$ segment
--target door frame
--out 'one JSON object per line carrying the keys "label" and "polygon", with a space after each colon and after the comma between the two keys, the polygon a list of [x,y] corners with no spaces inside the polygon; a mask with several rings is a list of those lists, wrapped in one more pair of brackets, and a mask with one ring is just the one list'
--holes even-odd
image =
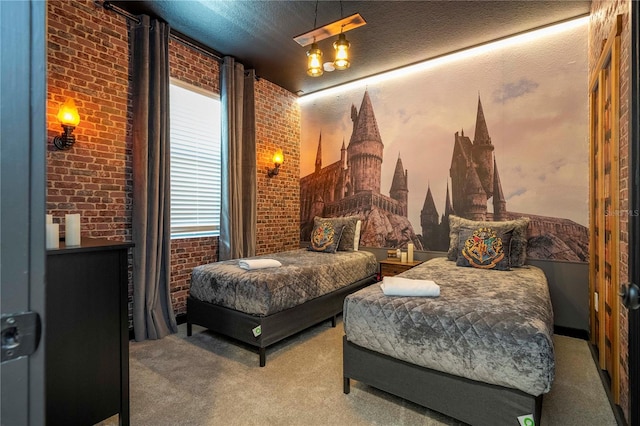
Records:
{"label": "door frame", "polygon": [[[631,76],[629,109],[630,113],[629,168],[629,252],[629,276],[630,282],[640,285],[640,252],[637,248],[640,243],[640,120],[640,85],[637,81],[640,77],[640,5],[635,1],[631,1],[630,35],[631,41],[631,55],[630,68]],[[629,426],[640,426],[640,309],[628,311],[628,344],[629,388]]]}
{"label": "door frame", "polygon": [[[0,233],[2,237],[0,279],[0,288],[2,292],[1,314],[7,316],[26,311],[36,311],[44,323],[45,284],[46,116],[46,17],[47,3],[40,0],[0,2],[0,58],[2,78],[0,89],[2,106],[0,122],[2,143],[0,149]],[[2,424],[39,425],[45,424],[45,361],[44,334],[46,330],[43,324],[40,344],[34,354],[7,360],[0,365],[0,374],[2,379],[1,402]]]}

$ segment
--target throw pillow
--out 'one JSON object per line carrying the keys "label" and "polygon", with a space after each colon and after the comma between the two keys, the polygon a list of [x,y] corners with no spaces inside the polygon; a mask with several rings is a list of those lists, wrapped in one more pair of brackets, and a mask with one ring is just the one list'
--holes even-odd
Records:
{"label": "throw pillow", "polygon": [[503,232],[498,232],[490,227],[480,227],[473,229],[464,229],[459,232],[459,239],[458,256],[456,262],[457,266],[481,268],[482,269],[510,270],[509,249],[513,231]]}
{"label": "throw pillow", "polygon": [[342,225],[335,227],[333,223],[329,221],[324,221],[315,226],[311,234],[311,243],[308,249],[312,251],[331,253],[335,253],[338,247],[343,231],[344,225]]}
{"label": "throw pillow", "polygon": [[337,251],[358,251],[359,233],[356,233],[357,229],[358,216],[353,216],[329,218],[315,217],[314,219],[314,227],[323,222],[330,221],[336,228],[339,226],[344,226],[342,236]]}
{"label": "throw pillow", "polygon": [[457,261],[459,244],[459,234],[462,228],[469,228],[490,227],[498,233],[502,233],[512,231],[510,254],[509,253],[511,267],[519,267],[524,265],[526,258],[527,234],[527,230],[530,220],[528,217],[522,217],[518,219],[506,221],[473,221],[453,215],[449,215],[450,234],[449,232],[450,242],[447,258],[453,261]]}

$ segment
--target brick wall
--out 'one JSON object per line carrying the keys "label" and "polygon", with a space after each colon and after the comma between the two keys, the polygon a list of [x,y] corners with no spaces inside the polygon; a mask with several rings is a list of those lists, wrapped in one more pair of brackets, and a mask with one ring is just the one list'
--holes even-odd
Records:
{"label": "brick wall", "polygon": [[[300,141],[301,117],[300,108],[295,95],[261,78],[255,85],[257,164],[257,254],[265,254],[294,249],[299,247],[300,219]],[[282,149],[284,156],[284,162],[277,176],[269,178],[266,171],[274,167],[272,156],[277,149]]]}
{"label": "brick wall", "polygon": [[[47,83],[48,87],[47,118],[47,213],[53,214],[57,223],[67,213],[80,213],[82,218],[81,233],[85,236],[131,241],[132,174],[131,141],[128,31],[125,18],[97,6],[90,0],[69,1],[49,0],[48,5]],[[298,246],[299,230],[299,160],[300,112],[294,95],[263,79],[256,84],[256,108],[258,143],[258,215],[259,219],[257,241],[260,254]],[[172,239],[171,248],[171,298],[175,314],[185,314],[185,301],[188,294],[191,270],[196,265],[217,260],[218,238]],[[209,57],[173,40],[169,43],[171,77],[219,94],[219,64]],[[81,121],[75,131],[76,145],[68,151],[59,151],[52,147],[51,138],[62,131],[56,117],[59,105],[68,97],[73,97],[79,110]],[[286,159],[279,176],[268,180],[265,172],[275,146],[283,149]],[[130,283],[130,309],[132,287]]]}
{"label": "brick wall", "polygon": [[[622,15],[621,51],[620,62],[620,120],[619,125],[620,131],[619,150],[620,180],[619,207],[620,211],[628,211],[629,207],[628,189],[629,135],[629,122],[630,54],[630,35],[629,22],[630,0],[592,0],[589,32],[589,74],[592,75],[605,41],[614,26],[616,17]],[[620,318],[620,405],[626,418],[629,419],[628,345],[628,321],[626,308],[621,305]],[[619,276],[620,282],[629,282],[628,261],[628,216],[620,216],[620,249]]]}

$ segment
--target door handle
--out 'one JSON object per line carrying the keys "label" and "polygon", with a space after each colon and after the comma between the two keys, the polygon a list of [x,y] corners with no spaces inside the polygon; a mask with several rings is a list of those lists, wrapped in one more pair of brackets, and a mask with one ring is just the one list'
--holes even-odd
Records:
{"label": "door handle", "polygon": [[632,283],[628,283],[626,284],[622,284],[620,288],[619,295],[621,296],[623,305],[630,310],[636,310],[640,308],[640,289],[636,284]]}
{"label": "door handle", "polygon": [[30,355],[36,350],[40,340],[41,330],[40,319],[38,314],[34,312],[20,312],[22,313],[4,314],[1,317],[1,332],[0,336],[1,348],[1,356],[0,361],[3,362],[21,357]]}

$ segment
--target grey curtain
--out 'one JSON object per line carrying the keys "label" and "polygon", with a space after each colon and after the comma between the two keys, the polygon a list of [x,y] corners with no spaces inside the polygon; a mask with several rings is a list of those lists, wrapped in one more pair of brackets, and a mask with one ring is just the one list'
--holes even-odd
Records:
{"label": "grey curtain", "polygon": [[221,171],[221,220],[219,244],[219,260],[227,260],[255,255],[256,245],[257,210],[256,203],[256,153],[255,130],[255,107],[254,90],[255,70],[244,71],[244,66],[231,57],[225,57],[222,66],[221,78],[222,134]]}
{"label": "grey curtain", "polygon": [[142,14],[139,23],[134,23],[130,29],[132,54],[133,118],[132,122],[133,142],[133,218],[132,229],[134,246],[133,253],[133,280],[134,284],[133,323],[136,340],[159,339],[178,330],[170,299],[170,256],[169,113],[169,64],[168,59],[169,25]]}

